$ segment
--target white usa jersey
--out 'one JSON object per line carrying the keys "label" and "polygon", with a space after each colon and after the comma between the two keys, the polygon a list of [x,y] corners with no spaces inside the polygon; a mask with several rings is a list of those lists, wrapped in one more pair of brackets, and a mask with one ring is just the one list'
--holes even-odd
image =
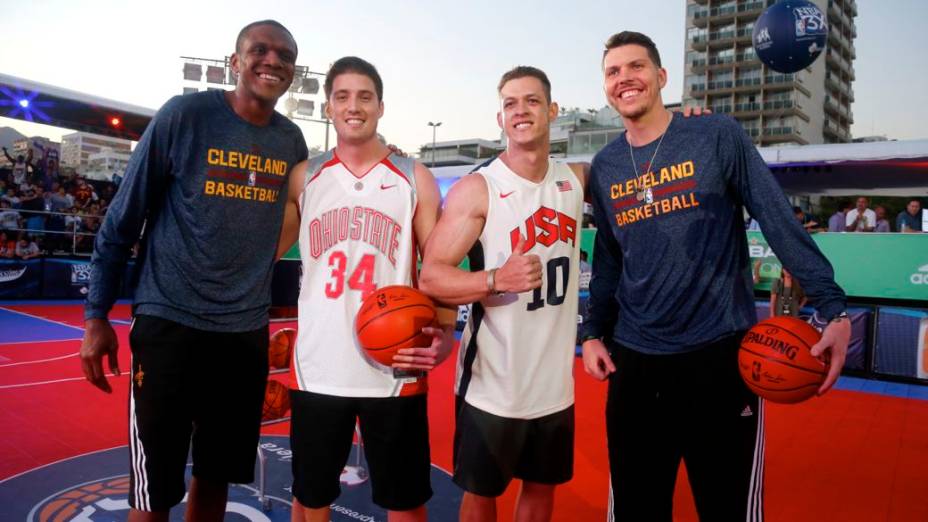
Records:
{"label": "white usa jersey", "polygon": [[487,297],[473,304],[462,338],[456,377],[456,394],[470,404],[495,415],[511,418],[532,419],[560,411],[572,405],[574,400],[573,365],[575,354],[577,323],[580,226],[582,222],[583,188],[580,181],[566,163],[550,161],[544,181],[536,184],[516,175],[498,158],[476,172],[485,179],[488,189],[488,207],[485,227],[470,255],[470,267],[474,271],[501,267],[511,255],[520,235],[526,239],[524,253],[539,255],[542,266],[542,286],[534,291]]}
{"label": "white usa jersey", "polygon": [[298,304],[299,325],[292,369],[292,385],[301,390],[324,394],[352,397],[386,397],[424,393],[425,378],[395,378],[391,368],[378,365],[366,357],[357,340],[354,328],[354,320],[364,298],[378,288],[391,285],[414,286],[417,252],[413,223],[417,202],[413,160],[390,154],[362,176],[355,176],[338,158],[333,150],[309,161],[303,195],[300,199],[301,215],[299,246],[303,269]]}

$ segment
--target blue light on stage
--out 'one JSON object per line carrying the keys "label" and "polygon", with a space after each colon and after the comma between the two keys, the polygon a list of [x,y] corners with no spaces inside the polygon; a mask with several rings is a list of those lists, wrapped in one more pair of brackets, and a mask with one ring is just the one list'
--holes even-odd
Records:
{"label": "blue light on stage", "polygon": [[51,122],[52,118],[42,109],[54,107],[54,101],[37,99],[40,93],[38,92],[27,92],[20,88],[12,89],[6,86],[0,86],[0,116],[21,119],[32,122],[44,123]]}

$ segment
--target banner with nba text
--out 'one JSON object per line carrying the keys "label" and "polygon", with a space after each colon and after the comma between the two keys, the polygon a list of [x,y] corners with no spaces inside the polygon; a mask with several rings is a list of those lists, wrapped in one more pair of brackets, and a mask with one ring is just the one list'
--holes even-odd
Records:
{"label": "banner with nba text", "polygon": [[[811,235],[818,246],[834,267],[836,281],[849,297],[862,297],[917,300],[928,300],[928,234],[868,233],[820,233]],[[760,261],[759,273],[760,281],[755,288],[768,291],[771,282],[780,276],[781,265],[761,232],[747,231],[750,256],[754,262]]]}
{"label": "banner with nba text", "polygon": [[[44,259],[41,274],[41,297],[46,298],[82,299],[86,297],[90,281],[91,267],[89,257],[76,258],[56,258],[50,257]],[[134,294],[134,288],[137,283],[136,264],[135,260],[128,260],[122,277],[121,288],[119,294],[119,298],[131,298]]]}
{"label": "banner with nba text", "polygon": [[89,258],[75,259],[46,258],[43,274],[43,297],[52,298],[64,298],[79,299],[86,296],[90,279],[91,267]]}

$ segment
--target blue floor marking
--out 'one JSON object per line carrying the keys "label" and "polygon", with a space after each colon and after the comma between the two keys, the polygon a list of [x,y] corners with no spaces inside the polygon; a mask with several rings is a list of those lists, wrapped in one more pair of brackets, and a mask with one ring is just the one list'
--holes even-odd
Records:
{"label": "blue floor marking", "polygon": [[62,324],[52,321],[22,313],[0,308],[0,343],[9,343],[63,340],[81,338],[83,334],[83,329],[76,327]]}

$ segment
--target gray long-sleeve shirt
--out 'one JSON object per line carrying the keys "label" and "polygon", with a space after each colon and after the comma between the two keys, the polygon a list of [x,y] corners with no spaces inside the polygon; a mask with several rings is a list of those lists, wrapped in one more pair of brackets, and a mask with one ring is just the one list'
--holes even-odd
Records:
{"label": "gray long-sleeve shirt", "polygon": [[85,309],[85,318],[105,318],[118,295],[119,281],[130,252],[145,223],[145,231],[139,258],[139,282],[135,292],[134,313],[154,315],[200,329],[218,331],[250,331],[267,324],[272,270],[287,194],[289,173],[294,164],[308,157],[307,148],[300,129],[276,112],[268,126],[254,126],[237,116],[219,90],[172,98],[160,109],[147,128],[131,158],[124,179],[112,203],[95,242],[90,286]]}

